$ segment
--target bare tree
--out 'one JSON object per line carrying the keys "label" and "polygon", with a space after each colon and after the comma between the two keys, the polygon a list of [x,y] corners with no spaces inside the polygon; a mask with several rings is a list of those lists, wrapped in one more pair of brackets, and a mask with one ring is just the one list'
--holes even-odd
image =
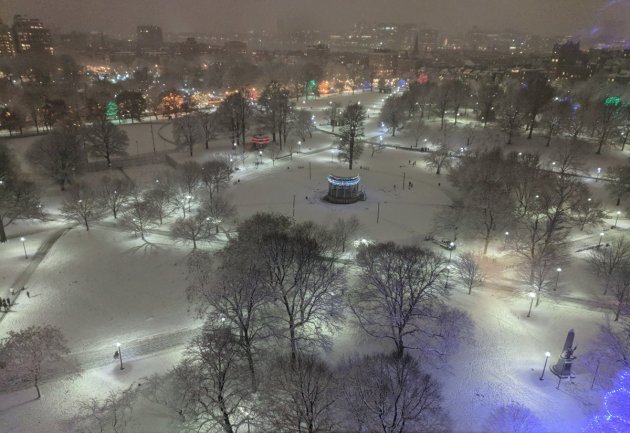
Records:
{"label": "bare tree", "polygon": [[440,175],[443,168],[449,167],[451,160],[451,152],[447,143],[441,142],[437,150],[432,151],[425,155],[424,159],[428,167],[436,169],[436,174]]}
{"label": "bare tree", "polygon": [[126,132],[105,117],[101,117],[94,120],[91,125],[82,130],[85,141],[89,144],[90,152],[94,155],[100,157],[105,158],[109,167],[111,167],[111,157],[117,155],[125,155],[129,142],[128,137]]}
{"label": "bare tree", "polygon": [[195,305],[200,315],[208,315],[209,320],[231,327],[234,333],[239,335],[239,342],[246,357],[251,380],[252,390],[256,390],[258,386],[255,359],[260,348],[260,343],[270,335],[265,308],[271,301],[270,295],[262,283],[263,271],[251,255],[247,246],[237,240],[231,240],[229,244],[220,252],[221,265],[215,272],[209,253],[197,252],[188,258],[188,283],[187,294],[189,301]]}
{"label": "bare tree", "polygon": [[579,227],[580,231],[584,230],[585,226],[601,226],[604,224],[604,220],[607,216],[606,212],[601,209],[602,205],[600,200],[595,199],[595,200],[589,197],[580,199],[572,210],[572,214],[571,216],[574,223]]}
{"label": "bare tree", "polygon": [[125,177],[121,178],[111,178],[106,176],[101,179],[101,184],[99,189],[99,193],[105,204],[112,212],[115,219],[117,219],[118,215],[124,208],[131,196],[134,188],[133,182]]}
{"label": "bare tree", "polygon": [[420,139],[425,135],[425,122],[423,118],[419,116],[417,116],[412,119],[411,124],[411,132],[415,142],[415,146],[417,149]]}
{"label": "bare tree", "polygon": [[265,384],[261,389],[265,391],[262,397],[266,430],[281,433],[291,433],[295,432],[314,433],[336,432],[337,422],[335,415],[335,406],[338,394],[337,379],[327,365],[315,355],[299,354],[295,360],[289,356],[284,356],[273,359]]}
{"label": "bare tree", "polygon": [[0,144],[0,244],[7,241],[5,227],[18,220],[31,219],[43,219],[44,215],[38,192],[34,184],[25,180],[16,163],[9,151],[4,145]]}
{"label": "bare tree", "polygon": [[216,132],[218,120],[216,114],[205,111],[199,111],[193,116],[195,116],[201,135],[205,145],[205,150],[209,149],[209,142],[215,138],[216,138]]}
{"label": "bare tree", "polygon": [[630,368],[630,325],[621,326],[616,323],[611,323],[607,316],[606,322],[599,327],[599,332],[589,341],[588,349],[581,357],[582,364],[594,375],[593,381],[593,385],[598,384],[602,389],[610,388],[614,379],[620,370]]}
{"label": "bare tree", "polygon": [[80,432],[103,432],[124,433],[128,431],[128,425],[132,419],[133,405],[136,401],[138,394],[138,388],[134,389],[130,388],[118,392],[114,391],[110,391],[108,395],[103,401],[93,398],[79,403],[79,412],[73,421],[77,424],[75,431]]}
{"label": "bare tree", "polygon": [[331,126],[333,133],[336,126],[337,126],[340,120],[341,114],[340,112],[341,104],[335,101],[330,101],[329,106],[325,111],[326,118]]}
{"label": "bare tree", "polygon": [[158,217],[158,212],[153,202],[148,199],[143,199],[139,193],[135,192],[132,197],[125,211],[119,221],[122,226],[137,235],[139,234],[142,240],[146,242],[146,231],[154,226]]}
{"label": "bare tree", "polygon": [[393,433],[432,432],[449,432],[447,416],[442,408],[442,399],[439,384],[429,375],[422,372],[417,361],[408,354],[402,356],[378,354],[348,360],[341,368],[340,374],[343,378],[344,403],[348,413],[346,424],[349,431]]}
{"label": "bare tree", "polygon": [[[203,200],[199,211],[201,216],[206,220],[210,227],[214,227],[215,231],[215,234],[219,234],[221,227],[235,218],[237,213],[233,204],[226,198],[220,195],[215,195],[208,199]],[[228,233],[224,230],[227,235]]]}
{"label": "bare tree", "polygon": [[484,425],[484,429],[489,433],[521,433],[538,432],[545,433],[546,429],[538,417],[535,416],[533,412],[521,404],[515,403],[511,403],[506,405],[498,407],[490,414]]}
{"label": "bare tree", "polygon": [[508,145],[512,144],[512,138],[516,135],[523,124],[524,120],[523,115],[524,115],[523,110],[518,100],[518,89],[515,83],[509,83],[498,104],[499,110],[499,124],[501,128],[507,135],[507,143]]}
{"label": "bare tree", "polygon": [[339,146],[339,159],[349,162],[349,169],[352,170],[354,160],[359,159],[362,152],[363,126],[366,116],[366,110],[358,103],[348,105],[342,113],[341,118],[341,127],[340,136],[341,140]]}
{"label": "bare tree", "polygon": [[350,238],[355,235],[360,225],[358,218],[354,215],[346,219],[338,218],[335,222],[332,228],[332,234],[334,239],[340,244],[342,253],[345,252],[346,246]]}
{"label": "bare tree", "polygon": [[528,131],[529,129],[528,139],[532,138],[533,131],[535,127],[536,118],[552,100],[554,92],[546,77],[542,75],[536,75],[527,80],[527,82],[520,86],[519,95],[519,99],[529,118]]}
{"label": "bare tree", "polygon": [[275,301],[271,312],[277,331],[278,337],[288,340],[292,356],[295,360],[298,351],[307,350],[313,345],[329,348],[330,342],[325,332],[336,329],[340,318],[345,278],[344,272],[336,263],[334,245],[329,232],[311,223],[291,223],[287,225],[283,217],[272,214],[258,214],[239,225],[239,237],[250,244],[251,251],[257,257],[261,267],[266,270],[263,277],[263,284],[272,295]]}
{"label": "bare tree", "polygon": [[405,117],[403,103],[401,97],[391,96],[385,101],[381,110],[380,117],[381,122],[392,131],[392,136],[396,136],[396,131],[401,125]]}
{"label": "bare tree", "polygon": [[172,203],[175,192],[175,188],[173,184],[173,180],[167,175],[165,176],[161,176],[161,179],[157,179],[155,186],[145,193],[143,199],[152,209],[156,218],[158,219],[160,225],[163,224],[163,220],[174,212]]}
{"label": "bare tree", "polygon": [[297,109],[292,111],[292,118],[291,122],[296,135],[302,142],[306,142],[307,138],[312,138],[313,122],[313,114],[309,111],[301,109]]}
{"label": "bare tree", "polygon": [[41,169],[58,183],[62,191],[65,190],[65,185],[72,182],[76,174],[79,174],[84,165],[85,158],[82,150],[83,146],[77,129],[72,127],[66,127],[53,130],[46,136],[39,139],[32,144],[27,155],[30,161]]}
{"label": "bare tree", "polygon": [[194,195],[201,183],[202,175],[202,167],[195,161],[187,161],[178,166],[174,181],[181,189],[190,195]]}
{"label": "bare tree", "polygon": [[462,253],[454,263],[456,272],[461,282],[468,290],[468,294],[470,295],[474,287],[481,286],[484,282],[485,278],[485,274],[482,269],[478,257],[471,253]]}
{"label": "bare tree", "polygon": [[406,348],[410,347],[411,340],[423,332],[424,323],[432,317],[436,305],[442,302],[447,294],[447,289],[441,279],[445,272],[445,263],[442,258],[427,250],[414,246],[399,246],[390,242],[365,246],[361,248],[357,256],[357,264],[361,267],[360,286],[350,294],[350,307],[361,328],[370,336],[391,340],[394,344],[397,356],[402,357]]}
{"label": "bare tree", "polygon": [[245,420],[240,409],[247,391],[240,378],[242,370],[242,352],[236,336],[232,334],[230,328],[216,327],[207,322],[202,334],[194,338],[186,350],[184,360],[173,370],[183,407],[181,412],[184,417],[187,428],[197,432],[203,429],[218,429],[225,433],[236,433]]}
{"label": "bare tree", "polygon": [[628,303],[630,296],[630,261],[626,259],[621,264],[616,270],[613,276],[611,284],[616,301],[615,314],[614,322],[618,322],[622,313],[628,308]]}
{"label": "bare tree", "polygon": [[265,153],[272,161],[272,165],[275,166],[275,161],[279,156],[281,151],[281,147],[279,145],[272,143],[271,143],[265,147]]}
{"label": "bare tree", "polygon": [[605,187],[611,197],[616,200],[616,205],[619,206],[623,197],[630,191],[630,167],[621,165],[617,166],[608,167],[606,174],[606,179]]}
{"label": "bare tree", "polygon": [[173,124],[173,135],[175,142],[178,147],[188,148],[190,156],[193,157],[193,147],[200,139],[200,128],[194,117],[190,115],[186,115],[179,118],[174,119]]}
{"label": "bare tree", "polygon": [[189,241],[193,243],[193,249],[197,249],[197,242],[208,237],[208,222],[203,215],[198,214],[196,215],[187,217],[179,218],[171,225],[170,234],[172,239],[177,240]]}
{"label": "bare tree", "polygon": [[75,359],[68,357],[70,352],[65,338],[58,328],[48,325],[43,326],[34,326],[18,331],[8,331],[7,336],[0,342],[0,379],[3,384],[3,389],[12,389],[28,384],[34,386],[37,392],[37,399],[42,398],[39,386],[41,381],[57,373],[63,372],[68,373],[75,373],[79,370]]}
{"label": "bare tree", "polygon": [[487,78],[476,83],[474,90],[475,97],[477,102],[477,109],[479,114],[479,118],[483,123],[483,127],[486,128],[488,122],[494,120],[496,116],[496,109],[499,101],[502,95],[502,89],[493,79]]}
{"label": "bare tree", "polygon": [[630,261],[630,243],[623,237],[619,237],[610,242],[608,246],[601,246],[590,253],[587,260],[594,275],[599,278],[603,279],[603,293],[607,294],[616,273],[626,262]]}
{"label": "bare tree", "polygon": [[231,168],[229,162],[221,158],[214,158],[202,164],[201,171],[201,181],[205,186],[211,196],[215,192],[219,193],[220,189],[229,184],[231,173]]}
{"label": "bare tree", "polygon": [[72,188],[59,210],[63,216],[68,221],[72,221],[84,225],[88,232],[90,228],[90,224],[101,220],[104,215],[106,206],[101,196],[87,184],[75,184]]}

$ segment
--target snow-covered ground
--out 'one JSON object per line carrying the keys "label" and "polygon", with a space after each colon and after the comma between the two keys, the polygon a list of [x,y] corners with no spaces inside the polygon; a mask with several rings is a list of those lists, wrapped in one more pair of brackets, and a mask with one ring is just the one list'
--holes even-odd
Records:
{"label": "snow-covered ground", "polygon": [[[43,399],[32,402],[33,390],[0,394],[0,431],[34,433],[56,431],[76,412],[76,401],[90,397],[104,398],[108,390],[127,388],[149,373],[166,371],[177,361],[187,338],[194,333],[200,323],[189,310],[185,295],[188,245],[176,244],[159,232],[148,235],[148,246],[107,221],[87,232],[80,226],[67,231],[55,242],[27,282],[31,299],[21,295],[14,309],[0,323],[0,339],[10,330],[47,323],[60,327],[86,370],[76,381],[54,380],[43,385]],[[527,319],[528,300],[510,273],[503,271],[508,262],[493,246],[492,255],[497,264],[488,284],[469,295],[462,289],[454,289],[451,304],[470,312],[475,324],[474,341],[467,344],[441,368],[430,368],[444,385],[444,400],[458,432],[479,432],[486,416],[497,406],[511,402],[522,403],[540,417],[551,432],[580,431],[593,408],[589,406],[593,394],[588,395],[591,377],[578,368],[574,383],[564,382],[557,391],[555,377],[547,373],[545,380],[539,380],[546,350],[551,352],[550,364],[556,360],[568,330],[574,327],[579,348],[584,348],[604,319],[604,313],[580,301],[596,299],[599,295],[579,253],[561,275],[558,300],[544,299]],[[368,200],[345,206],[335,206],[321,200],[327,189],[326,175],[349,173],[329,148],[333,137],[319,130],[291,156],[273,162],[263,155],[263,165],[254,165],[257,155],[251,154],[244,167],[240,164],[227,193],[238,209],[239,220],[263,210],[293,215],[295,199],[295,218],[328,224],[339,218],[356,215],[361,223],[358,237],[381,241],[424,242],[424,236],[432,230],[436,213],[449,204],[456,193],[443,176],[437,176],[422,164],[422,153],[387,148],[373,155],[367,148],[352,173],[361,175]],[[0,297],[27,266],[19,236],[27,234],[27,248],[35,250],[63,224],[53,222],[44,224],[32,223],[8,226],[9,242],[0,246]],[[411,139],[402,130],[397,138],[387,137],[379,127],[377,117],[383,94],[359,93],[314,100],[298,104],[315,112],[317,124],[324,122],[322,111],[333,98],[344,104],[359,100],[371,111],[365,128],[367,137],[383,135],[386,143],[409,146]],[[149,125],[125,125],[130,138],[129,154],[153,152]],[[361,339],[353,338],[348,328],[336,336],[332,360],[365,348]],[[151,183],[158,172],[171,169],[165,164],[126,168],[123,172],[143,186]],[[231,152],[230,143],[224,138],[212,142],[210,152],[197,147],[195,159],[202,160],[214,152]],[[161,424],[150,410],[151,425],[135,426],[129,431],[168,432],[167,416]],[[48,183],[45,200],[49,212],[55,213],[62,196],[56,187]],[[545,150],[542,137],[532,141],[518,140],[513,149]],[[116,341],[122,344],[126,368],[120,372],[112,358]],[[597,244],[598,231],[575,235],[575,245]],[[591,182],[593,196],[604,200],[608,208],[614,209],[600,183]],[[12,140],[9,145],[21,156],[32,138]],[[619,151],[601,157],[601,166],[609,166],[622,159]],[[606,231],[607,238],[624,231],[628,224],[624,214],[616,231]],[[478,249],[477,244],[463,239],[459,249]],[[106,172],[85,174],[84,179],[94,182]],[[179,162],[189,159],[184,150],[172,154]],[[160,151],[173,145],[160,139]],[[168,126],[161,132],[168,138]]]}

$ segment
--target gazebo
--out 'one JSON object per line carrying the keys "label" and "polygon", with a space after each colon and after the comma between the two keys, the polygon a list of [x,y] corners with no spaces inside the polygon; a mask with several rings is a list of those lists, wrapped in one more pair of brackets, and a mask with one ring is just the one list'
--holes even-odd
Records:
{"label": "gazebo", "polygon": [[329,175],[327,179],[328,181],[328,192],[325,198],[328,202],[339,204],[347,204],[354,203],[360,200],[365,200],[365,192],[360,186],[360,176],[341,177],[332,175]]}

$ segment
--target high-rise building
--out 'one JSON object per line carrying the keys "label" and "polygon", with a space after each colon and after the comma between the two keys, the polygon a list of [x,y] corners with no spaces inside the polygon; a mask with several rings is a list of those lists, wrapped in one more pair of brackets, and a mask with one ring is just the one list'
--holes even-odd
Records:
{"label": "high-rise building", "polygon": [[10,57],[15,56],[16,53],[15,42],[10,28],[4,24],[0,23],[0,57]]}
{"label": "high-rise building", "polygon": [[39,19],[26,17],[26,16],[17,15],[14,17],[13,30],[13,36],[15,40],[15,44],[17,53],[42,52],[52,54],[53,50],[51,34],[49,29],[45,27]]}
{"label": "high-rise building", "polygon": [[153,25],[142,25],[137,27],[137,45],[140,50],[146,49],[151,50],[159,49],[163,44],[163,36],[161,27]]}

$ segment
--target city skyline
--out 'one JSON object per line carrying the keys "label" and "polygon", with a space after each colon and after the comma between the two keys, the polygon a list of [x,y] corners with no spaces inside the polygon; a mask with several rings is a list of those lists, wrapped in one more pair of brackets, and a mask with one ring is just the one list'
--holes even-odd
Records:
{"label": "city skyline", "polygon": [[531,2],[484,0],[474,0],[464,5],[452,0],[440,3],[440,8],[434,8],[429,1],[396,0],[385,7],[377,0],[365,0],[360,8],[342,7],[330,0],[319,1],[317,8],[312,8],[305,13],[303,3],[283,0],[241,1],[212,0],[201,5],[193,0],[186,0],[174,3],[163,0],[124,2],[119,0],[103,3],[88,0],[79,4],[62,0],[56,3],[55,8],[44,7],[46,2],[42,0],[26,0],[7,4],[7,16],[19,13],[38,17],[49,25],[62,31],[102,31],[111,33],[132,34],[138,24],[157,24],[169,33],[188,32],[208,33],[253,30],[277,30],[280,22],[288,30],[312,28],[327,31],[341,31],[348,28],[346,23],[358,21],[408,23],[434,28],[447,35],[458,34],[475,26],[492,31],[517,31],[535,34],[575,36],[585,38],[609,25],[624,28],[618,24],[630,22],[630,6],[617,1],[604,2],[589,0],[580,1],[560,0],[552,4],[538,0]]}

